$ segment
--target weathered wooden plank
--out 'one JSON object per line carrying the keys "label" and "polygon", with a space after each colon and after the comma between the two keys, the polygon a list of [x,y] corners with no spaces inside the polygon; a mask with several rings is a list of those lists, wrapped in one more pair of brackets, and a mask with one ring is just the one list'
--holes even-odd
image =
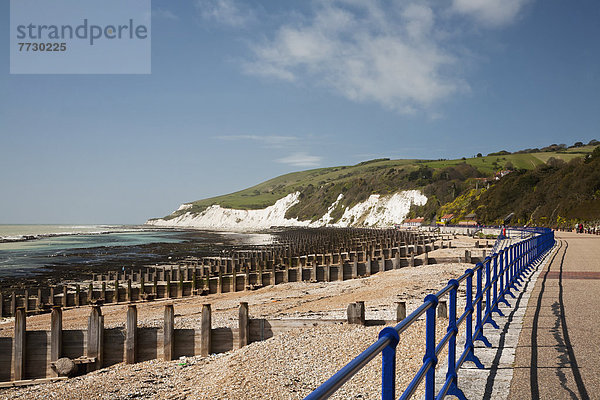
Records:
{"label": "weathered wooden plank", "polygon": [[[51,352],[50,361],[57,361],[61,357],[62,351],[62,310],[60,306],[53,306],[51,313]],[[55,372],[53,375],[58,376]]]}
{"label": "weathered wooden plank", "polygon": [[201,329],[201,356],[208,356],[211,352],[211,304],[203,304],[202,310]]}
{"label": "weathered wooden plank", "polygon": [[71,359],[80,357],[85,355],[85,351],[87,342],[87,332],[80,330],[63,330],[62,337],[62,352],[61,356],[71,358]]}
{"label": "weathered wooden plank", "polygon": [[174,309],[172,304],[165,305],[164,316],[163,341],[163,357],[165,361],[170,361],[174,359]]}
{"label": "weathered wooden plank", "polygon": [[120,363],[124,361],[125,330],[122,328],[113,328],[109,329],[104,329],[104,366],[109,366],[115,364]]}
{"label": "weathered wooden plank", "polygon": [[174,359],[183,356],[190,356],[199,355],[201,350],[200,346],[201,340],[201,331],[192,329],[176,329],[174,332]]}
{"label": "weathered wooden plank", "polygon": [[100,306],[93,306],[91,309],[90,315],[88,319],[87,346],[87,356],[90,357],[96,358],[96,362],[88,366],[89,371],[102,367],[103,359],[103,342],[102,338],[103,324],[103,320]]}
{"label": "weathered wooden plank", "polygon": [[132,364],[136,362],[137,329],[137,309],[135,305],[129,305],[127,312],[126,330],[125,351],[125,364]]}
{"label": "weathered wooden plank", "polygon": [[11,379],[12,367],[13,337],[0,337],[0,355],[3,355],[0,358],[0,381],[8,381]]}
{"label": "weathered wooden plank", "polygon": [[229,328],[222,327],[224,328],[216,328],[211,330],[211,353],[221,353],[226,352],[232,350],[237,347],[238,335],[236,334],[240,331]]}
{"label": "weathered wooden plank", "polygon": [[17,308],[15,316],[13,347],[13,380],[21,380],[25,378],[26,340],[26,312],[24,308]]}
{"label": "weathered wooden plank", "polygon": [[43,331],[30,331],[26,333],[25,365],[24,374],[21,379],[25,378],[32,379],[45,378],[46,376],[49,365],[48,352],[49,347],[48,345],[50,340],[49,336],[49,332]]}
{"label": "weathered wooden plank", "polygon": [[70,379],[67,377],[50,377],[52,378],[36,379],[31,379],[16,381],[8,382],[4,382],[0,383],[0,388],[19,387],[45,383],[54,382]]}
{"label": "weathered wooden plank", "polygon": [[241,348],[249,344],[249,317],[248,302],[241,302],[239,308],[239,336],[238,347]]}

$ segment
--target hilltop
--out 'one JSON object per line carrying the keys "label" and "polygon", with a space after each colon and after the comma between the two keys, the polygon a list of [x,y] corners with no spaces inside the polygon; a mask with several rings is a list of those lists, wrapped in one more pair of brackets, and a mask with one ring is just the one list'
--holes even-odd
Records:
{"label": "hilltop", "polygon": [[[485,201],[493,199],[498,187],[505,188],[504,181],[512,182],[515,177],[549,167],[553,170],[584,161],[599,143],[592,140],[588,145],[577,143],[573,146],[553,145],[540,149],[529,149],[512,153],[504,151],[452,160],[376,159],[349,166],[329,167],[296,172],[280,176],[238,192],[183,204],[179,209],[164,218],[148,220],[148,224],[224,228],[251,228],[253,224],[260,228],[276,225],[327,225],[356,226],[391,225],[399,222],[407,216],[423,216],[427,221],[434,222],[445,212],[455,213],[459,217],[477,210],[480,222],[493,223],[514,211],[507,206],[499,207],[496,213],[486,208]],[[497,181],[493,177],[500,171],[512,171],[508,176]],[[528,209],[524,208],[519,217],[525,220]]]}

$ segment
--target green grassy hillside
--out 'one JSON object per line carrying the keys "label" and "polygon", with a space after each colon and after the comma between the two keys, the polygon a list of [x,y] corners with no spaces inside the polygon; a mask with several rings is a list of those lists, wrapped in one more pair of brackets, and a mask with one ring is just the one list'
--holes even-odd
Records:
{"label": "green grassy hillside", "polygon": [[400,160],[380,159],[363,162],[356,165],[322,168],[292,173],[280,176],[238,192],[193,202],[191,208],[173,213],[165,218],[170,219],[187,212],[199,213],[211,205],[217,204],[227,208],[242,209],[260,209],[272,205],[278,200],[291,193],[300,192],[301,201],[289,210],[286,216],[313,220],[322,216],[336,199],[340,193],[344,193],[344,198],[332,215],[335,220],[342,216],[343,206],[349,207],[367,199],[370,194],[388,194],[407,189],[421,189],[429,199],[428,204],[418,210],[429,219],[433,218],[443,205],[450,203],[466,191],[477,186],[475,178],[488,177],[500,170],[510,169],[532,170],[552,159],[568,162],[575,158],[581,158],[593,150],[595,146],[585,146],[554,151],[537,151],[524,153],[502,154],[452,160]]}

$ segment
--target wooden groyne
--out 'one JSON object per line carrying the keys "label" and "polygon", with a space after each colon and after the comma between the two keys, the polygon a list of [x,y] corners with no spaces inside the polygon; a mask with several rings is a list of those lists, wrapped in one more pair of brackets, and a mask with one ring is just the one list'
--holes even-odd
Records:
{"label": "wooden groyne", "polygon": [[[406,317],[406,302],[395,303],[397,318],[392,321],[367,319],[365,315],[365,304],[361,301],[347,305],[347,319],[250,319],[248,303],[243,302],[239,304],[237,327],[212,327],[211,304],[202,304],[199,329],[176,329],[174,304],[164,305],[164,318],[160,327],[139,327],[137,321],[137,306],[131,303],[123,313],[124,327],[105,328],[101,306],[91,306],[87,329],[63,329],[63,311],[61,305],[52,308],[49,330],[27,330],[27,314],[23,308],[18,308],[15,319],[13,337],[0,337],[0,383],[0,387],[32,383],[32,380],[55,379],[61,376],[85,373],[120,363],[130,364],[157,359],[169,361],[185,356],[205,356],[241,348],[253,342],[265,340],[292,329],[337,324],[383,325],[399,322]],[[73,364],[74,368],[67,372],[58,367],[59,359],[68,358]],[[437,316],[448,318],[444,307]]]}
{"label": "wooden groyne", "polygon": [[[454,236],[437,233],[410,232],[391,229],[321,228],[289,230],[279,234],[277,243],[269,246],[249,246],[218,257],[204,257],[198,260],[177,265],[144,267],[93,275],[91,281],[84,283],[66,283],[61,285],[13,290],[9,293],[0,293],[0,317],[15,316],[17,308],[23,308],[26,313],[50,312],[55,305],[64,308],[92,305],[127,303],[152,300],[234,292],[291,282],[324,282],[345,280],[368,276],[378,272],[410,266],[452,262],[478,263],[482,259],[473,257],[468,249],[462,257],[432,258],[427,253],[439,248],[451,247]],[[490,247],[490,242],[477,242],[475,247]]]}

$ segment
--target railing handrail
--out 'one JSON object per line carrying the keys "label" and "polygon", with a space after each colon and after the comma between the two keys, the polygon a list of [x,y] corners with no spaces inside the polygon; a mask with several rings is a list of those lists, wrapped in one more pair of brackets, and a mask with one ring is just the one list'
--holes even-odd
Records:
{"label": "railing handrail", "polygon": [[[466,360],[476,361],[473,342],[477,340],[487,342],[483,333],[485,324],[492,323],[492,312],[499,312],[498,306],[500,302],[508,303],[503,296],[519,285],[521,276],[554,245],[554,234],[550,229],[534,228],[509,228],[532,236],[524,239],[494,253],[471,269],[467,269],[461,277],[450,280],[446,286],[436,293],[428,295],[420,306],[395,326],[386,328],[380,332],[379,339],[346,365],[309,395],[305,399],[326,399],[380,353],[382,353],[382,399],[395,399],[395,349],[399,339],[399,335],[424,314],[426,314],[426,349],[423,364],[403,393],[400,398],[406,399],[413,395],[419,384],[425,379],[425,399],[431,400],[435,399],[435,367],[437,363],[437,357],[446,346],[450,346],[448,353],[448,370],[445,381],[437,398],[443,398],[448,394],[463,393],[457,386],[457,371]],[[449,294],[449,319],[447,332],[437,345],[435,338],[436,310],[439,299]],[[466,303],[464,312],[457,318],[457,293],[459,285],[466,281]],[[456,360],[456,339],[459,326],[466,323],[466,330],[464,350]],[[485,295],[485,310],[482,309]],[[473,319],[476,325],[473,330]]]}

